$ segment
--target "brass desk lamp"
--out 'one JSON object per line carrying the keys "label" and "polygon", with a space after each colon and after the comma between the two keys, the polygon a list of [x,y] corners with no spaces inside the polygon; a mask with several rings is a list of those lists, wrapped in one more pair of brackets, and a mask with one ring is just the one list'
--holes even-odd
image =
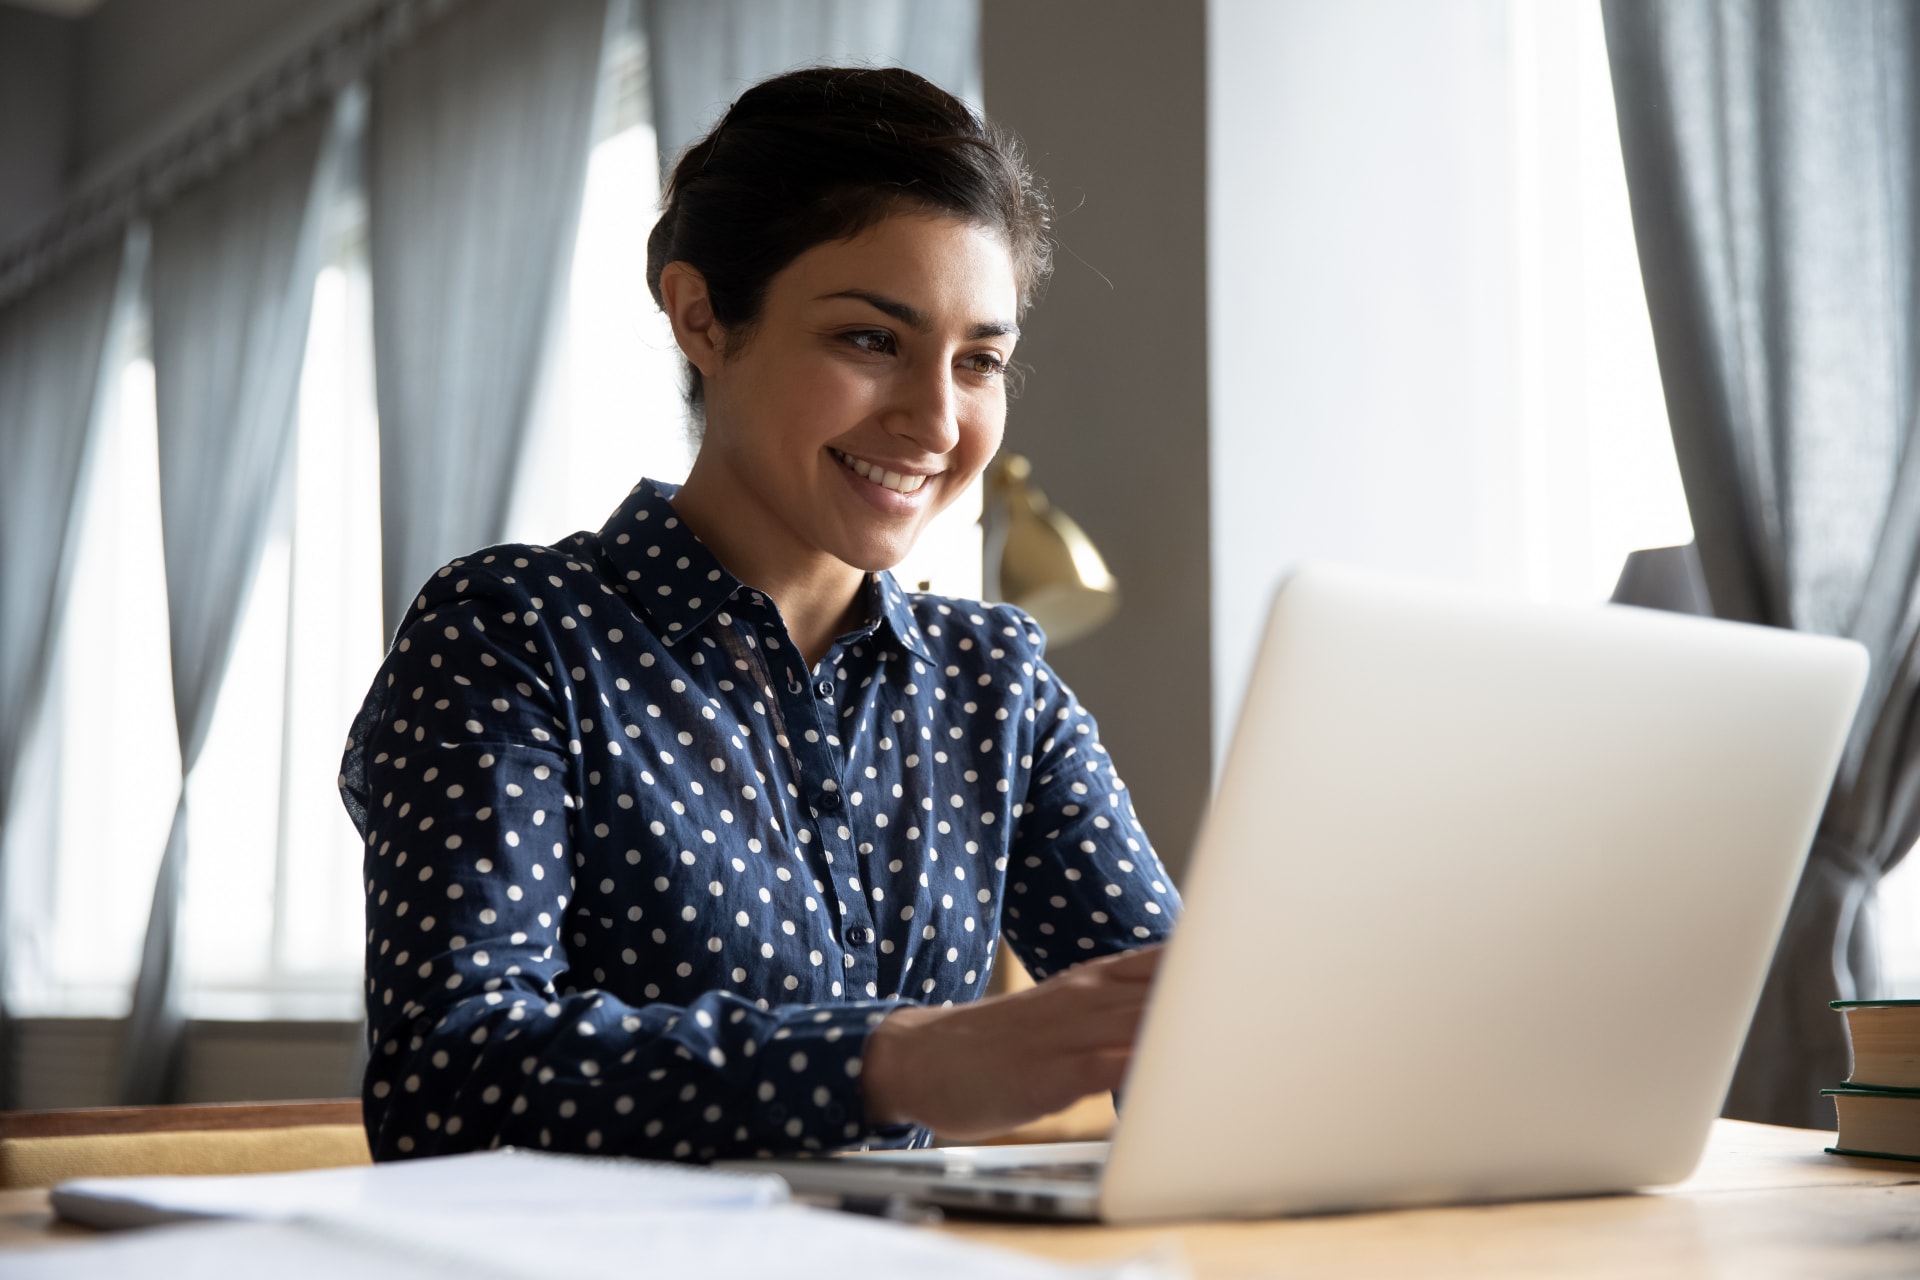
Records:
{"label": "brass desk lamp", "polygon": [[1014,604],[1033,615],[1056,647],[1086,636],[1111,618],[1119,606],[1118,585],[1089,538],[1073,520],[1050,505],[1043,493],[1029,483],[1032,467],[1024,455],[1004,454],[989,468],[983,513],[985,564],[984,585],[986,598]]}

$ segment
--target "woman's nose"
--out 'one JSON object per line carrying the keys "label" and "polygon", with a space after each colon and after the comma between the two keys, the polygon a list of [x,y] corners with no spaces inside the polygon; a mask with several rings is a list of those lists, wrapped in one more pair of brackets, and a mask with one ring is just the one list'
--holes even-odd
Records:
{"label": "woman's nose", "polygon": [[928,453],[944,455],[954,448],[959,439],[958,400],[951,370],[943,367],[911,376],[902,389],[902,401],[890,424],[895,432],[911,440]]}

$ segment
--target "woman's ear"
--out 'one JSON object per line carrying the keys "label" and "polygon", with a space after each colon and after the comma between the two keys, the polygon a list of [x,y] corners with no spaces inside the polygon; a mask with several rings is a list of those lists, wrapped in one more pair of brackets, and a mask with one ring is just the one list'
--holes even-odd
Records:
{"label": "woman's ear", "polygon": [[692,365],[706,378],[713,377],[722,361],[724,334],[714,315],[705,278],[699,271],[685,262],[675,261],[664,266],[659,282],[663,308],[671,324],[677,345]]}

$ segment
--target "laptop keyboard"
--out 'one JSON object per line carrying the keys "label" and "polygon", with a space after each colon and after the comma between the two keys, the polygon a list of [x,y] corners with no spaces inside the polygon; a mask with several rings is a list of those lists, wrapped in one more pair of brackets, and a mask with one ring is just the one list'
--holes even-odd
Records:
{"label": "laptop keyboard", "polygon": [[1096,1161],[1037,1161],[1030,1163],[999,1165],[988,1168],[947,1168],[948,1174],[973,1178],[984,1177],[1014,1181],[1098,1183],[1105,1163]]}
{"label": "laptop keyboard", "polygon": [[1106,1143],[1038,1144],[1026,1149],[1014,1146],[956,1147],[843,1154],[837,1158],[856,1164],[876,1164],[919,1175],[953,1180],[1034,1183],[1046,1182],[1097,1185],[1103,1173],[1108,1148]]}

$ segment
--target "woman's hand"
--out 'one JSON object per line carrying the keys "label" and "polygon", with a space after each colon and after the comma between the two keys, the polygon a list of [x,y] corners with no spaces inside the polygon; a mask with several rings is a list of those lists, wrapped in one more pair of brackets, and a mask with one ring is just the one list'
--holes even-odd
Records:
{"label": "woman's hand", "polygon": [[904,1008],[891,1014],[871,1033],[864,1058],[862,1087],[870,1119],[881,1123],[913,1122],[931,1127],[943,1137],[963,1139],[993,1135],[1058,1110],[1091,1093],[1115,1089],[1122,1080],[1162,948],[1157,945],[1084,963],[1026,990],[957,1006]]}

